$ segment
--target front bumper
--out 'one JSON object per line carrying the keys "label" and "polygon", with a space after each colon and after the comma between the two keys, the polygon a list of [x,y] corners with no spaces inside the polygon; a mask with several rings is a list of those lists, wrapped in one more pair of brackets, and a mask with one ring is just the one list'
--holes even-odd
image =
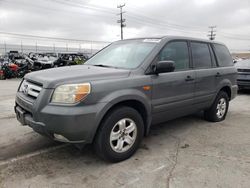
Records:
{"label": "front bumper", "polygon": [[34,102],[33,104],[29,104],[29,101],[24,101],[26,100],[17,92],[15,110],[18,121],[23,125],[27,125],[31,127],[34,131],[58,141],[73,143],[91,143],[92,141],[98,126],[97,121],[98,112],[105,106],[105,103],[100,103],[92,105],[80,106],[61,106],[48,104],[41,108],[37,107],[39,104],[39,102]]}
{"label": "front bumper", "polygon": [[20,107],[21,106],[16,105],[14,109],[15,109],[16,117],[19,122],[23,125],[27,125],[34,129],[37,132],[43,135],[53,138],[53,134],[51,134],[46,130],[45,125],[44,123],[39,122],[35,122],[32,117],[32,115]]}
{"label": "front bumper", "polygon": [[237,85],[238,83],[239,88],[250,88],[250,80],[237,80]]}
{"label": "front bumper", "polygon": [[248,73],[238,73],[237,82],[237,86],[238,84],[239,88],[250,88],[250,74]]}

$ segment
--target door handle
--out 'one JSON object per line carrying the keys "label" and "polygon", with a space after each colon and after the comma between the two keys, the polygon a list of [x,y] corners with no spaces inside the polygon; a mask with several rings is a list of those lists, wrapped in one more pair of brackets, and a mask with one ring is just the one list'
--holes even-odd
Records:
{"label": "door handle", "polygon": [[216,77],[221,77],[221,75],[218,71],[215,76]]}
{"label": "door handle", "polygon": [[193,81],[195,79],[190,76],[187,76],[185,80],[186,81]]}

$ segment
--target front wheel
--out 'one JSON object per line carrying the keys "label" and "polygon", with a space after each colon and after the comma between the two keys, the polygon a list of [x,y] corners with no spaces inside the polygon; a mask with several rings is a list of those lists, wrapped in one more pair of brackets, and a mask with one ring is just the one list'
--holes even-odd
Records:
{"label": "front wheel", "polygon": [[129,107],[120,107],[116,108],[109,113],[104,120],[97,134],[94,144],[96,153],[101,157],[106,160],[113,162],[118,162],[126,159],[133,155],[138,148],[143,136],[144,130],[144,126],[143,121],[141,115],[134,109]]}
{"label": "front wheel", "polygon": [[223,121],[225,118],[226,117],[229,105],[229,98],[227,93],[223,91],[220,91],[217,96],[213,104],[209,109],[205,110],[204,115],[205,115],[205,119],[212,122],[216,122]]}

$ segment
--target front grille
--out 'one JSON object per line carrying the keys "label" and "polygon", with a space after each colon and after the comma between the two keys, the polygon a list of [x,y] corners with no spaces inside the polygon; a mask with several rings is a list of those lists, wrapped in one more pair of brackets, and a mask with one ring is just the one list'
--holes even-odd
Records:
{"label": "front grille", "polygon": [[39,84],[25,80],[24,80],[21,85],[19,91],[23,93],[25,95],[34,99],[36,99],[39,95],[42,89],[42,85],[40,84]]}
{"label": "front grille", "polygon": [[240,72],[250,72],[250,69],[237,69],[239,73]]}
{"label": "front grille", "polygon": [[237,81],[242,82],[249,82],[250,84],[250,80],[247,80],[237,79]]}

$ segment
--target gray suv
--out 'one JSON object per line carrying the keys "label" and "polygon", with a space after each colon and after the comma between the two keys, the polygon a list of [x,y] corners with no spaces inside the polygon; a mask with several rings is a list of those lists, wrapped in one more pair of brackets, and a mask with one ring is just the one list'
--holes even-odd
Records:
{"label": "gray suv", "polygon": [[114,162],[122,161],[130,157],[137,149],[143,137],[149,134],[149,130],[152,125],[200,111],[204,111],[205,120],[216,122],[224,120],[228,111],[229,103],[237,94],[237,71],[233,65],[233,61],[228,50],[225,45],[215,42],[190,38],[168,36],[159,38],[142,38],[126,40],[115,42],[103,49],[89,60],[84,65],[64,67],[40,71],[27,74],[20,85],[16,96],[15,111],[18,119],[22,125],[28,125],[37,132],[58,141],[72,143],[93,143],[96,153],[105,159]]}

